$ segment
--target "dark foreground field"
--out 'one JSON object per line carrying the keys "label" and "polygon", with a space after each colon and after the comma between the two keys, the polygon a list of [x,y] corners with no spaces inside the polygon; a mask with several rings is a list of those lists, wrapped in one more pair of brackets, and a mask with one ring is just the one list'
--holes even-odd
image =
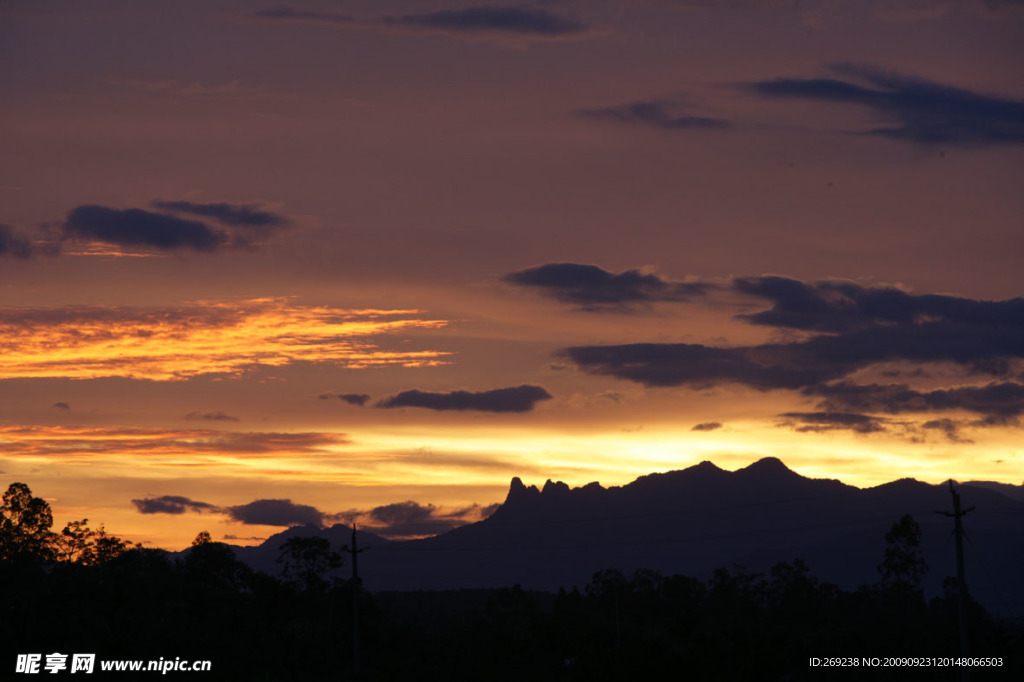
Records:
{"label": "dark foreground field", "polygon": [[[960,655],[955,592],[927,602],[915,585],[915,566],[894,555],[877,583],[849,592],[819,582],[801,561],[776,565],[767,575],[752,575],[737,568],[717,570],[709,580],[639,571],[629,576],[613,570],[597,573],[582,590],[531,593],[516,586],[501,589],[371,593],[359,590],[357,645],[352,581],[334,579],[330,556],[309,545],[285,556],[286,575],[275,577],[251,571],[219,542],[198,543],[179,560],[157,550],[133,549],[102,563],[44,562],[25,557],[0,563],[4,679],[30,679],[31,675],[11,675],[18,654],[95,653],[98,661],[123,659],[210,660],[211,672],[169,673],[173,677],[219,680],[781,680],[906,678],[911,669],[885,671],[867,667],[873,657],[938,657],[928,669],[914,668],[916,678],[935,680],[960,680],[960,670],[939,660]],[[967,626],[971,656],[1001,659],[1002,666],[973,670],[971,680],[1022,680],[1024,641],[1020,627],[994,619],[970,601]],[[857,665],[834,670],[810,666],[810,658],[855,657]],[[108,673],[110,678],[135,679],[128,673]]]}

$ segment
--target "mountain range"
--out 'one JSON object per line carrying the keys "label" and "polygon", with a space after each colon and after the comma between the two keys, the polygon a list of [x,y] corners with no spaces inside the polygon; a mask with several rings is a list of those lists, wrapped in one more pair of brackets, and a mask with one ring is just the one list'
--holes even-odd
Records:
{"label": "mountain range", "polygon": [[[795,473],[776,458],[765,458],[731,473],[707,461],[682,470],[645,475],[624,486],[604,488],[596,482],[577,488],[548,480],[540,490],[514,477],[504,503],[488,518],[433,537],[395,542],[359,530],[359,571],[365,587],[372,591],[483,588],[517,585],[542,591],[584,586],[598,569],[615,568],[627,573],[643,568],[706,579],[718,566],[764,573],[775,563],[802,559],[816,578],[849,589],[878,582],[888,529],[904,515],[910,513],[922,528],[921,551],[930,568],[921,585],[930,597],[941,593],[944,577],[955,575],[954,520],[941,512],[952,512],[951,486],[905,479],[862,489],[835,480],[808,478]],[[1024,486],[980,482],[955,485],[967,514],[964,518],[966,575],[971,594],[997,617],[1024,619]],[[233,547],[237,557],[255,569],[277,574],[282,545],[289,537],[318,535],[328,538],[335,550],[351,542],[351,528],[339,524],[329,528],[294,527],[273,536],[257,547]]]}

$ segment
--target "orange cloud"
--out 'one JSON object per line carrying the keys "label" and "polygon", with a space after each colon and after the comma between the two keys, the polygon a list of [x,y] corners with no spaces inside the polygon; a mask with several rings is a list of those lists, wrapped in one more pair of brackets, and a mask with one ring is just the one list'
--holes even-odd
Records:
{"label": "orange cloud", "polygon": [[11,426],[0,426],[0,445],[7,454],[42,456],[55,455],[61,456],[115,454],[164,455],[178,456],[204,453],[257,456],[262,455],[284,456],[313,455],[330,451],[332,447],[350,443],[345,434],[312,432],[292,433],[264,432],[232,432],[203,429],[179,430],[136,428]]}
{"label": "orange cloud", "polygon": [[284,298],[266,298],[235,302],[197,302],[186,307],[153,309],[104,306],[82,306],[42,309],[0,308],[0,336],[6,340],[0,360],[0,379],[51,377],[81,379],[120,377],[158,381],[182,380],[205,374],[237,375],[257,367],[279,367],[301,362],[320,362],[352,369],[390,365],[417,367],[444,364],[446,352],[430,350],[412,351],[385,351],[366,338],[404,329],[443,327],[446,321],[420,319],[418,310],[351,310],[320,306],[299,306]]}
{"label": "orange cloud", "polygon": [[352,447],[347,434],[324,432],[239,432],[198,429],[20,426],[0,426],[0,467],[13,476],[42,481],[60,479],[60,473],[74,470],[82,477],[104,480],[130,478],[152,479],[183,478],[208,481],[213,478],[238,480],[279,481],[286,479],[359,481],[368,476],[345,465],[346,454]]}

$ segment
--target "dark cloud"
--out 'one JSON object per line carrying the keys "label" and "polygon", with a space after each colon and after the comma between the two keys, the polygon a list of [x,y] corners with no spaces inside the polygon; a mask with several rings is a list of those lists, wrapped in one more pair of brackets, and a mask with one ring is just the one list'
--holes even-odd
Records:
{"label": "dark cloud", "polygon": [[742,293],[767,299],[774,305],[770,310],[738,317],[754,324],[824,332],[844,332],[879,325],[909,325],[921,322],[945,322],[987,328],[1009,326],[1024,329],[1024,297],[1002,301],[983,301],[945,295],[915,295],[890,287],[867,287],[852,282],[832,281],[809,283],[780,276],[765,276],[733,279],[733,287]]}
{"label": "dark cloud", "polygon": [[186,249],[203,252],[213,251],[226,245],[230,239],[225,232],[212,229],[205,223],[138,209],[116,209],[94,205],[82,205],[70,211],[62,227],[64,235],[69,238],[91,240],[123,246],[138,246],[169,250]]}
{"label": "dark cloud", "polygon": [[781,388],[795,389],[839,377],[852,370],[853,366],[834,366],[817,361],[798,344],[753,347],[719,348],[695,344],[671,344],[639,343],[611,346],[586,346],[565,348],[558,353],[589,373],[612,376],[637,382],[647,386],[691,386],[701,388],[729,382],[740,383],[762,390]]}
{"label": "dark cloud", "polygon": [[904,384],[876,384],[860,385],[847,382],[810,387],[804,390],[805,394],[824,398],[818,406],[825,409],[852,409],[893,414],[951,410],[966,410],[986,416],[986,425],[1000,425],[1024,414],[1024,384],[1012,382],[993,382],[983,386],[967,386],[927,391],[916,390]]}
{"label": "dark cloud", "polygon": [[724,348],[692,344],[640,344],[570,347],[558,352],[587,372],[626,379],[650,386],[711,386],[729,382],[743,384],[762,390],[805,388],[835,380],[879,362],[901,360],[920,362],[954,362],[965,366],[973,372],[999,374],[1008,367],[1004,360],[1024,357],[1024,330],[1002,333],[998,330],[973,329],[968,325],[930,324],[878,327],[840,335],[818,336],[803,342]]}
{"label": "dark cloud", "polygon": [[436,535],[465,524],[459,515],[441,515],[434,505],[423,505],[410,501],[376,507],[369,513],[375,530],[384,532],[389,536]]}
{"label": "dark cloud", "polygon": [[61,401],[62,402],[55,402],[52,407],[64,410],[71,410],[69,403]]}
{"label": "dark cloud", "polygon": [[832,70],[841,78],[783,78],[755,83],[748,87],[759,94],[768,97],[854,104],[868,108],[881,119],[891,122],[890,126],[868,130],[863,133],[930,145],[992,146],[1024,143],[1024,102],[975,92],[859,65],[836,65]]}
{"label": "dark cloud", "polygon": [[202,413],[193,411],[184,416],[184,419],[191,420],[225,421],[229,421],[236,422],[240,420],[237,417],[231,416],[221,411]]}
{"label": "dark cloud", "polygon": [[19,235],[11,226],[4,224],[0,224],[0,257],[7,256],[23,259],[27,259],[34,255],[35,250],[32,242]]}
{"label": "dark cloud", "polygon": [[382,20],[385,24],[469,34],[482,33],[495,33],[519,36],[535,36],[552,38],[578,35],[587,31],[587,27],[579,22],[546,10],[509,6],[476,6],[462,9],[389,17]]}
{"label": "dark cloud", "polygon": [[[244,248],[258,246],[260,240],[270,236],[276,231],[288,225],[287,219],[253,204],[201,203],[182,201],[155,201],[150,205],[165,212],[161,213],[140,209],[118,209],[94,205],[80,206],[69,212],[61,228],[64,239],[95,241],[129,247],[144,247],[171,251],[180,250],[210,252],[227,247]],[[214,228],[202,221],[171,214],[182,214],[215,220],[223,225],[225,229]]]}
{"label": "dark cloud", "polygon": [[486,518],[501,505],[495,504],[482,507],[476,504],[454,509],[443,509],[430,504],[425,505],[414,501],[406,501],[379,506],[367,511],[352,510],[335,515],[331,518],[349,524],[356,522],[363,528],[383,537],[394,538],[420,537],[440,534],[461,526]]}
{"label": "dark cloud", "polygon": [[[739,317],[749,322],[820,333],[801,341],[721,348],[695,344],[638,344],[570,347],[557,353],[587,372],[618,377],[651,386],[710,386],[729,382],[743,384],[759,389],[796,389],[825,390],[820,387],[875,364],[894,361],[955,363],[976,374],[1008,377],[1017,362],[1024,357],[1024,298],[993,302],[938,295],[913,295],[891,288],[869,288],[851,283],[832,282],[809,284],[781,277],[737,278],[733,285],[738,291],[772,300],[772,309]],[[1014,403],[1015,389],[1005,386],[995,392]],[[940,392],[933,396],[934,407],[943,409]],[[959,403],[970,398],[968,391],[957,396]]]}
{"label": "dark cloud", "polygon": [[797,432],[818,432],[838,430],[848,430],[863,434],[881,432],[886,430],[881,419],[864,414],[835,412],[790,412],[779,415],[788,420],[787,424],[792,426]]}
{"label": "dark cloud", "polygon": [[691,428],[691,431],[711,431],[719,429],[723,426],[720,422],[705,422],[697,424]]}
{"label": "dark cloud", "polygon": [[1000,376],[1010,372],[1011,361],[1024,357],[1024,325],[973,325],[966,322],[926,321],[903,325],[880,325],[844,334],[818,336],[798,346],[807,356],[809,360],[827,365],[846,374],[855,369],[862,368],[878,362],[901,360],[923,363],[930,362],[952,362],[963,366],[973,373]]}
{"label": "dark cloud", "polygon": [[233,520],[252,525],[288,526],[297,525],[311,525],[322,526],[324,514],[312,506],[296,504],[286,499],[260,499],[247,504],[229,507],[225,510]]}
{"label": "dark cloud", "polygon": [[960,432],[961,423],[955,420],[944,418],[943,419],[931,420],[922,424],[922,429],[934,430],[938,430],[942,432],[949,441],[959,443],[972,443],[972,440],[961,437]]}
{"label": "dark cloud", "polygon": [[579,37],[591,31],[585,24],[562,15],[547,10],[512,6],[478,6],[459,9],[361,19],[338,13],[294,10],[283,8],[258,11],[252,15],[262,20],[318,23],[351,28],[440,32],[468,37],[481,36],[504,36],[513,38],[554,39]]}
{"label": "dark cloud", "polygon": [[141,514],[182,514],[188,511],[201,513],[208,511],[221,511],[217,506],[208,503],[192,500],[186,497],[166,495],[164,496],[130,500]]}
{"label": "dark cloud", "polygon": [[319,400],[328,400],[337,399],[352,405],[364,406],[371,397],[369,394],[345,393],[325,393],[318,396]]}
{"label": "dark cloud", "polygon": [[700,130],[719,130],[731,127],[731,123],[725,120],[712,118],[682,115],[677,105],[671,101],[657,100],[655,101],[640,101],[624,105],[593,109],[585,109],[577,111],[578,115],[594,119],[652,127],[667,131]]}
{"label": "dark cloud", "polygon": [[503,388],[480,392],[456,391],[445,393],[437,393],[414,390],[405,391],[378,402],[376,406],[385,408],[418,407],[436,410],[471,410],[491,412],[526,412],[532,410],[536,402],[553,398],[542,386],[522,385],[517,387]]}
{"label": "dark cloud", "polygon": [[[782,424],[801,432],[849,431],[864,434],[886,431],[923,443],[927,431],[940,432],[951,442],[970,442],[961,435],[961,428],[1017,425],[1024,410],[1024,384],[1015,379],[1024,355],[1024,299],[981,301],[945,295],[915,295],[890,287],[867,287],[847,282],[808,283],[781,277],[758,277],[734,279],[734,290],[771,301],[770,310],[737,316],[750,323],[798,330],[809,333],[798,340],[746,346],[714,347],[705,345],[643,343],[608,346],[569,347],[557,352],[585,372],[624,379],[650,386],[681,386],[700,389],[731,382],[762,390],[793,390],[818,399],[815,412],[785,412]],[[904,384],[856,384],[848,377],[878,364],[895,362],[958,364],[969,376],[987,374],[1001,379],[984,384],[921,389]],[[893,420],[879,415],[939,413],[969,411],[980,417],[966,422],[944,417],[921,422]],[[699,424],[692,430],[711,430],[718,423]],[[917,378],[927,375],[911,371],[900,374]]]}
{"label": "dark cloud", "polygon": [[636,270],[630,270],[617,274],[613,274],[597,266],[571,263],[551,263],[504,275],[503,281],[519,286],[531,287],[553,298],[582,306],[584,310],[596,311],[612,309],[622,310],[630,304],[660,301],[684,301],[707,292],[709,285],[696,282],[672,282],[664,280],[653,274],[646,274]]}
{"label": "dark cloud", "polygon": [[287,225],[288,221],[282,216],[260,209],[259,205],[253,204],[205,203],[196,203],[185,201],[153,201],[150,205],[160,210],[186,214],[215,219],[222,223],[234,226],[262,228],[275,228]]}

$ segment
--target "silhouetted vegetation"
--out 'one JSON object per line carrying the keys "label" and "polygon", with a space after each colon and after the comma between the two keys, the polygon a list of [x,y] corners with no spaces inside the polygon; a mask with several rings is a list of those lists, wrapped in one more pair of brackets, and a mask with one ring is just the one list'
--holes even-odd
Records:
{"label": "silhouetted vegetation", "polygon": [[[107,553],[108,537],[71,524],[67,534],[44,535],[46,514],[27,489],[13,489],[11,500],[4,498],[2,537],[0,639],[8,655],[1,665],[12,667],[15,653],[96,653],[99,659],[209,658],[215,667],[203,679],[248,680],[749,680],[878,679],[888,677],[879,669],[854,668],[825,671],[808,666],[809,657],[957,656],[958,645],[955,589],[927,602],[917,583],[924,568],[916,551],[913,519],[900,519],[879,549],[881,580],[851,592],[819,581],[801,560],[778,564],[765,576],[738,567],[719,569],[707,580],[643,570],[627,575],[614,569],[597,572],[583,589],[564,589],[555,594],[528,591],[516,586],[501,589],[369,594],[359,590],[360,672],[352,673],[353,595],[351,582],[339,578],[340,555],[324,541],[290,541],[280,547],[284,574],[278,578],[254,572],[236,560],[230,548],[202,533],[178,560],[161,551],[135,547]],[[1021,679],[1023,642],[1021,629],[995,621],[974,602],[969,610],[972,656],[1003,657],[1004,667],[974,671],[973,679]],[[889,677],[959,680],[957,668],[895,669]]]}
{"label": "silhouetted vegetation", "polygon": [[98,530],[89,529],[88,518],[67,523],[59,534],[51,530],[53,522],[52,511],[44,499],[34,497],[26,483],[11,483],[3,496],[0,508],[0,560],[18,562],[60,562],[93,565],[106,562],[120,555],[129,548],[129,544],[118,538],[108,535],[102,525]]}

